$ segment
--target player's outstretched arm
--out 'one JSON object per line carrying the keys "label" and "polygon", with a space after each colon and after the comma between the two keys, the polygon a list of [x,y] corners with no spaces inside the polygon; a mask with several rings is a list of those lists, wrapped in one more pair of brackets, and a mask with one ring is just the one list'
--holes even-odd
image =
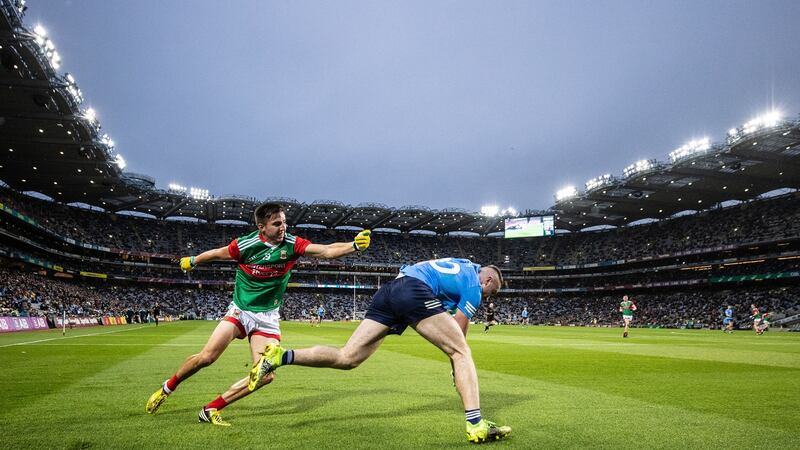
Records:
{"label": "player's outstretched arm", "polygon": [[233,258],[230,254],[227,246],[207,251],[195,256],[182,257],[180,261],[180,266],[183,271],[186,272],[193,270],[197,265],[219,260],[233,260]]}
{"label": "player's outstretched arm", "polygon": [[341,242],[324,245],[322,244],[310,244],[306,247],[305,254],[306,256],[324,259],[334,259],[342,257],[357,251],[362,252],[366,250],[370,246],[371,240],[371,230],[364,230],[356,235],[354,241],[350,242]]}

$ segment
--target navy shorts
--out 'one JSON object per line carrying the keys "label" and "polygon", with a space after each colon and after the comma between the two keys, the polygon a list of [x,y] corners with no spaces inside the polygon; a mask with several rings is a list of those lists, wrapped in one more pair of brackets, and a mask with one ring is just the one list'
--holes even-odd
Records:
{"label": "navy shorts", "polygon": [[372,298],[372,302],[366,313],[365,318],[378,322],[390,328],[389,334],[395,334],[400,335],[409,325],[413,327],[423,319],[446,311],[439,300],[435,297],[430,287],[421,280],[408,276],[404,276],[385,283]]}

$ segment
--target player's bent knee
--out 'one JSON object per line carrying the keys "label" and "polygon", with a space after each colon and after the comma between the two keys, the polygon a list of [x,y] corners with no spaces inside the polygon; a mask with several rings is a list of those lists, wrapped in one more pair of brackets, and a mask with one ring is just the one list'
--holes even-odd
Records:
{"label": "player's bent knee", "polygon": [[457,360],[465,358],[471,358],[471,351],[468,345],[463,346],[455,346],[450,348],[445,351],[452,360]]}
{"label": "player's bent knee", "polygon": [[349,355],[345,354],[340,357],[338,363],[337,368],[343,370],[351,370],[357,368],[364,359],[358,358],[354,355]]}
{"label": "player's bent knee", "polygon": [[361,361],[356,360],[352,359],[345,359],[341,361],[340,362],[338,368],[342,370],[351,370],[356,368],[360,365]]}

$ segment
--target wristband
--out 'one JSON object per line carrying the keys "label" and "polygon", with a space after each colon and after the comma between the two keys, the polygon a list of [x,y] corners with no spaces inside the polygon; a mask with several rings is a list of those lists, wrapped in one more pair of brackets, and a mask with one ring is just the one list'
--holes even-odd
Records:
{"label": "wristband", "polygon": [[195,262],[195,256],[190,256],[190,266],[194,266],[196,265]]}
{"label": "wristband", "polygon": [[360,251],[355,241],[353,241],[353,246],[354,250],[359,251]]}

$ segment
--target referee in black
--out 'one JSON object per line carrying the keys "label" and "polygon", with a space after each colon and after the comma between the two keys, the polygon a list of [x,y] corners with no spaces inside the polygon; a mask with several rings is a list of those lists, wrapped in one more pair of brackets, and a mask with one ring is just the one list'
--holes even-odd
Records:
{"label": "referee in black", "polygon": [[159,323],[159,316],[161,312],[160,309],[158,302],[156,302],[152,310],[152,314],[154,318],[156,325],[157,327]]}

